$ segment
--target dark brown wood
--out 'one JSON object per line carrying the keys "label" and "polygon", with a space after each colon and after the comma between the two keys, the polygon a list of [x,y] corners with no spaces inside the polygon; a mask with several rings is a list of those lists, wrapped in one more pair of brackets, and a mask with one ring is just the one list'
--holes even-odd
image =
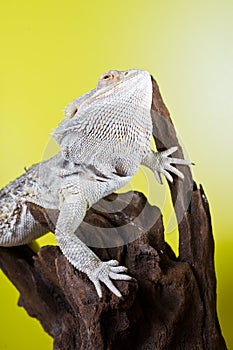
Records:
{"label": "dark brown wood", "polygon": [[[216,281],[214,265],[214,246],[208,202],[202,187],[198,188],[193,182],[189,167],[182,167],[186,179],[182,182],[176,178],[170,188],[171,196],[177,216],[179,232],[179,257],[177,258],[170,247],[165,241],[162,216],[158,208],[149,205],[144,195],[138,192],[130,192],[125,194],[109,196],[90,209],[78,231],[79,237],[97,247],[106,246],[110,248],[92,248],[102,260],[114,258],[119,260],[121,264],[128,266],[129,274],[135,278],[131,282],[119,281],[115,282],[124,297],[120,300],[103,286],[103,299],[99,300],[92,284],[84,274],[75,270],[62,254],[58,247],[47,246],[40,249],[37,254],[27,246],[8,248],[0,248],[0,266],[8,277],[20,292],[19,305],[24,307],[30,316],[38,318],[45,330],[54,338],[54,349],[99,349],[154,349],[199,349],[222,350],[226,348],[219,324],[216,309]],[[177,156],[183,157],[169,113],[163,102],[156,82],[152,78],[153,90],[152,115],[156,145],[159,150],[178,145]],[[33,215],[53,232],[58,213],[54,211],[49,212],[35,205],[28,204]]]}

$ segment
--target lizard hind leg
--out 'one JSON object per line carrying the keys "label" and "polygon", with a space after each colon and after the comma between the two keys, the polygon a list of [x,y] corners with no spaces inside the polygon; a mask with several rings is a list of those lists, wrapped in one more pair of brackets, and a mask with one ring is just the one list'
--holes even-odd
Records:
{"label": "lizard hind leg", "polygon": [[6,204],[5,206],[3,201],[1,204],[0,213],[0,246],[5,246],[5,247],[21,245],[29,243],[35,239],[39,237],[48,232],[46,228],[41,226],[33,217],[28,208],[26,203],[20,201],[16,201],[11,197],[6,199],[7,206]]}

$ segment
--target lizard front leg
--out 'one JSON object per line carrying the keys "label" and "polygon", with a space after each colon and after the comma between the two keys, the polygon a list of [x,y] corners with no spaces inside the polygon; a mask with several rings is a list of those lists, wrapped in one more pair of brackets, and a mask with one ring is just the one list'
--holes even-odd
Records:
{"label": "lizard front leg", "polygon": [[182,165],[190,165],[191,163],[190,161],[178,158],[173,158],[168,156],[175,152],[178,148],[177,146],[169,148],[169,149],[162,152],[155,152],[151,150],[149,154],[144,158],[141,164],[146,166],[150,168],[154,173],[157,180],[161,185],[162,183],[161,174],[162,174],[171,182],[173,182],[173,178],[171,174],[168,172],[170,172],[176,175],[183,180],[184,176],[181,171],[178,170],[178,169],[171,165],[171,164]]}
{"label": "lizard front leg", "polygon": [[93,193],[102,199],[103,195],[104,183],[99,183],[90,181],[85,185],[84,190],[76,191],[71,189],[63,191],[63,202],[61,206],[55,232],[57,242],[63,253],[72,265],[79,270],[85,273],[93,283],[96,289],[98,296],[102,298],[102,293],[100,281],[104,283],[113,293],[121,298],[121,294],[111,280],[128,280],[132,277],[121,273],[127,271],[127,268],[123,266],[117,266],[119,265],[118,261],[114,260],[103,262],[75,235],[75,231],[81,223],[86,213],[86,211],[89,205],[89,201],[86,199],[87,192]]}

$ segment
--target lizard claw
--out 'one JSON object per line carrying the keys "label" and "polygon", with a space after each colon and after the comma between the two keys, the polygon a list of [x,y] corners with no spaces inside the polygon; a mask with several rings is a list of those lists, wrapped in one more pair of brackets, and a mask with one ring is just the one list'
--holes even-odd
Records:
{"label": "lizard claw", "polygon": [[169,172],[170,172],[176,175],[181,179],[182,179],[183,181],[184,177],[183,173],[173,166],[170,164],[183,165],[188,165],[193,164],[188,160],[181,159],[179,158],[173,158],[168,156],[170,155],[176,151],[177,151],[178,148],[179,147],[175,146],[170,148],[169,149],[159,153],[158,156],[155,173],[156,178],[158,182],[162,184],[161,174],[162,174],[171,182],[173,182],[173,178]]}
{"label": "lizard claw", "polygon": [[132,278],[131,277],[125,274],[119,274],[122,272],[126,272],[127,268],[123,266],[117,266],[119,265],[118,261],[114,260],[111,260],[107,262],[100,262],[98,267],[97,267],[92,271],[87,274],[89,278],[93,283],[96,289],[97,293],[100,298],[102,297],[102,293],[100,281],[104,283],[109,289],[111,291],[118,297],[122,297],[121,293],[120,292],[115,286],[111,280],[111,279],[116,280],[129,280]]}

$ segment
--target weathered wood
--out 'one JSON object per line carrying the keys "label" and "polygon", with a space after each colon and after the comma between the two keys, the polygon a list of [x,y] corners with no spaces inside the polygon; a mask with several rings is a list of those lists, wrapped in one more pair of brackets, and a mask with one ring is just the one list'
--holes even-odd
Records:
{"label": "weathered wood", "polygon": [[[227,349],[218,322],[216,307],[216,280],[214,266],[214,246],[208,202],[201,186],[198,188],[193,182],[190,170],[186,167],[181,167],[186,176],[183,182],[176,178],[170,187],[171,195],[177,216],[179,232],[179,257],[177,258],[164,239],[163,221],[159,209],[150,205],[142,194],[137,192],[110,196],[89,210],[78,232],[79,237],[95,246],[94,251],[103,260],[115,258],[128,267],[129,274],[135,278],[130,282],[120,281],[115,282],[124,297],[120,300],[103,286],[103,300],[99,300],[92,284],[85,275],[77,271],[71,266],[58,248],[49,246],[41,248],[37,255],[28,247],[0,248],[0,266],[8,277],[20,292],[19,305],[23,306],[31,316],[39,320],[46,331],[54,337],[54,349],[146,349],[189,349]],[[163,102],[156,82],[153,79],[153,92],[152,115],[156,145],[159,150],[178,145],[177,155],[182,157],[182,151],[167,109]],[[53,231],[58,213],[53,211],[48,212],[37,206],[28,204],[34,216]],[[95,248],[104,246],[108,248]]]}

